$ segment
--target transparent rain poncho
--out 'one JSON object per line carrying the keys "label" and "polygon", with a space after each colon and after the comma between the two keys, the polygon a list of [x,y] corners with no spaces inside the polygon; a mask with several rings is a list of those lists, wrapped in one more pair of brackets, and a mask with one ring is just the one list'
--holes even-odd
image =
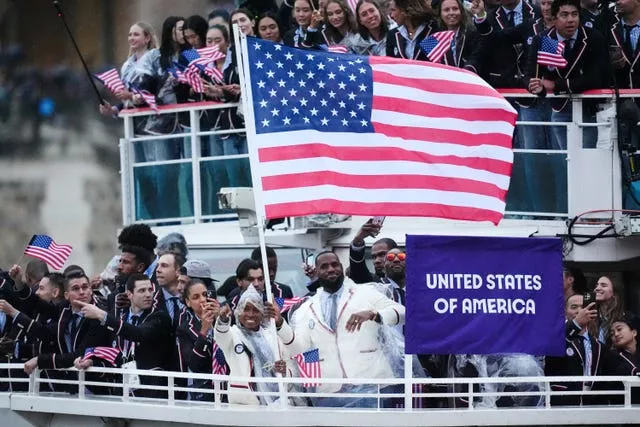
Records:
{"label": "transparent rain poncho", "polygon": [[[499,378],[522,377],[544,377],[543,362],[534,356],[523,354],[499,354],[497,355],[453,355],[449,357],[448,376],[453,378],[475,376],[480,377]],[[506,406],[515,407],[535,407],[544,405],[544,396],[502,396],[489,396],[475,397],[473,407],[493,408]],[[528,383],[515,382],[511,383],[480,383],[479,392],[538,392],[544,390],[544,382],[538,382]],[[456,386],[456,391],[462,391],[460,387]]]}

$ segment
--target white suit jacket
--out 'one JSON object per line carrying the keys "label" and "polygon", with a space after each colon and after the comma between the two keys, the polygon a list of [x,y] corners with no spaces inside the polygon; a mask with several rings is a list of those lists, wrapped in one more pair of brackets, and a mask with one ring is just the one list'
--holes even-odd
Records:
{"label": "white suit jacket", "polygon": [[[338,304],[336,332],[332,331],[323,317],[320,299],[320,291],[295,311],[293,321],[293,330],[285,321],[278,333],[282,341],[288,348],[290,354],[298,354],[318,347],[321,366],[321,377],[326,378],[389,378],[393,377],[391,368],[379,344],[378,337],[379,324],[374,321],[366,321],[358,332],[347,332],[346,323],[353,313],[368,310],[379,312],[383,324],[391,325],[405,324],[405,308],[382,294],[373,287],[365,284],[357,285],[345,277],[342,294]],[[337,384],[321,384],[316,390],[323,392],[336,392],[341,386]]]}
{"label": "white suit jacket", "polygon": [[[224,353],[226,361],[229,366],[231,376],[240,376],[249,378],[252,376],[253,362],[246,349],[251,347],[244,339],[243,335],[236,325],[229,326],[229,323],[224,323],[217,320],[214,329],[214,338]],[[260,403],[256,395],[249,393],[230,393],[228,397],[230,403],[252,405],[259,405]],[[229,382],[229,390],[242,390],[251,391],[253,390],[249,382]],[[280,360],[289,360],[282,342],[278,342],[280,356]],[[288,375],[293,375],[293,370],[289,369]]]}

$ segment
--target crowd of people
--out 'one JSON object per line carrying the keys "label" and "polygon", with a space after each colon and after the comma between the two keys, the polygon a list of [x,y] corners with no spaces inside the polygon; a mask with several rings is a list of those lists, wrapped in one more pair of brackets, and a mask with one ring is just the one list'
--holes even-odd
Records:
{"label": "crowd of people", "polygon": [[[236,274],[217,286],[207,262],[190,257],[184,237],[174,232],[158,240],[147,225],[126,226],[118,236],[119,252],[101,275],[90,278],[81,266],[73,265],[54,273],[40,260],[31,260],[23,270],[18,264],[0,275],[0,350],[7,362],[24,363],[24,371],[4,371],[3,390],[26,391],[26,383],[15,380],[40,369],[40,391],[78,392],[77,384],[52,381],[77,379],[77,370],[87,370],[89,393],[123,395],[123,382],[134,397],[167,398],[167,377],[125,374],[121,376],[92,372],[90,367],[111,367],[227,375],[246,378],[244,382],[223,382],[222,399],[232,404],[267,405],[279,401],[278,383],[252,380],[281,376],[305,378],[300,385],[289,385],[290,391],[330,393],[329,397],[290,398],[289,405],[333,407],[403,407],[403,397],[376,399],[375,393],[402,394],[404,387],[405,268],[407,253],[390,238],[378,238],[382,226],[372,219],[363,224],[351,243],[348,268],[344,268],[336,253],[322,250],[303,268],[308,279],[306,295],[294,295],[291,287],[277,281],[278,260],[275,249],[266,246],[266,267],[259,247],[237,265]],[[585,276],[577,269],[566,269],[563,279],[566,302],[566,356],[541,358],[523,354],[489,355],[412,355],[412,374],[415,378],[633,375],[640,365],[636,317],[624,311],[619,291],[607,276],[599,278],[593,294],[588,291]],[[173,379],[177,399],[206,402],[215,400],[212,379]],[[510,397],[489,395],[478,398],[474,405],[495,406],[544,406],[544,397],[516,393]],[[552,396],[552,405],[621,404],[620,395],[585,396]],[[618,390],[621,384],[610,382],[551,383],[556,390]],[[542,391],[541,383],[478,384],[478,391]],[[424,398],[413,400],[417,407],[467,407],[464,399]],[[397,385],[323,383],[323,378],[400,379]],[[364,240],[372,240],[373,272],[368,269]],[[422,386],[423,393],[455,389],[444,386]],[[315,375],[307,371],[300,359],[320,366]],[[270,279],[272,299],[266,298],[265,275]]]}
{"label": "crowd of people", "polygon": [[[113,115],[123,108],[145,105],[145,100],[131,88],[143,89],[155,95],[159,105],[208,100],[230,102],[239,101],[238,50],[229,29],[235,23],[243,33],[295,48],[347,53],[430,61],[421,43],[438,32],[453,31],[455,35],[440,63],[465,69],[477,74],[495,88],[522,88],[538,96],[511,99],[522,121],[569,122],[572,118],[572,103],[566,98],[547,98],[549,94],[564,95],[577,94],[589,89],[612,87],[637,88],[638,71],[636,66],[638,31],[626,31],[640,18],[640,6],[633,1],[620,0],[613,6],[592,0],[384,0],[359,0],[353,10],[345,0],[285,0],[279,7],[272,1],[261,2],[251,1],[235,11],[215,10],[207,16],[167,17],[157,38],[155,29],[143,22],[134,23],[129,32],[130,55],[120,70],[126,89],[116,94],[120,104],[100,106],[103,114]],[[220,133],[201,137],[201,156],[214,159],[202,163],[203,189],[214,194],[221,187],[251,186],[243,115],[236,108],[202,111],[199,125],[200,131],[215,131]],[[566,213],[566,164],[563,156],[525,155],[515,171],[523,188],[512,188],[511,197],[518,211]],[[174,168],[138,167],[136,178],[141,195],[136,212],[138,219],[172,218],[189,215],[189,208],[163,199],[169,190],[187,189],[191,171]],[[522,125],[514,136],[514,148],[540,150],[567,150],[566,125],[548,126]],[[175,138],[135,144],[136,162],[141,163],[191,157],[190,138]],[[178,77],[177,70],[184,70],[189,63],[187,51],[215,46],[224,55],[217,58],[210,71],[200,73],[205,85],[199,93]],[[191,129],[187,114],[162,114],[135,122],[136,133],[143,135],[183,133]],[[543,43],[562,43],[565,66],[541,65],[537,58]],[[583,128],[583,148],[596,148],[597,126]],[[596,122],[597,100],[584,103],[581,121]],[[216,203],[204,203],[205,214],[219,213]]]}

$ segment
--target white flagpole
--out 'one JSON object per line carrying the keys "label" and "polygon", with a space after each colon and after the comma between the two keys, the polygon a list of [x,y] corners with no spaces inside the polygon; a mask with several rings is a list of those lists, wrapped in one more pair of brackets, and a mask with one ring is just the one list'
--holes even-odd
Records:
{"label": "white flagpole", "polygon": [[[255,206],[258,232],[267,301],[273,302],[273,296],[268,268],[265,234],[265,210],[262,195],[262,185],[256,137],[255,121],[248,54],[248,43],[247,38],[239,29],[238,24],[233,24],[235,54],[238,61],[238,68],[241,90],[241,97],[246,131]],[[274,356],[279,360],[280,356],[275,320],[271,318],[269,326],[270,334],[274,338],[271,343]],[[283,383],[279,383],[280,401],[282,406],[286,406],[288,402],[285,396]]]}

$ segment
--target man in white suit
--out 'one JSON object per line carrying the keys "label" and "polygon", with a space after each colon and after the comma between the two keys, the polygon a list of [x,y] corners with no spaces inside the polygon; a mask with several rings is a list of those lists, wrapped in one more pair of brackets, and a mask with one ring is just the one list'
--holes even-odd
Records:
{"label": "man in white suit", "polygon": [[[322,252],[316,258],[316,268],[320,287],[316,294],[294,312],[291,328],[277,313],[276,325],[282,342],[289,347],[291,354],[297,354],[317,348],[319,352],[322,378],[393,378],[393,373],[390,364],[381,347],[378,331],[382,324],[389,325],[404,325],[405,315],[405,308],[376,290],[375,286],[357,285],[343,275],[343,267],[336,255],[331,252]],[[333,397],[312,399],[314,406],[349,406],[368,407],[377,405],[377,398],[361,399]],[[318,392],[377,392],[377,385],[344,385],[324,383],[317,387]]]}

